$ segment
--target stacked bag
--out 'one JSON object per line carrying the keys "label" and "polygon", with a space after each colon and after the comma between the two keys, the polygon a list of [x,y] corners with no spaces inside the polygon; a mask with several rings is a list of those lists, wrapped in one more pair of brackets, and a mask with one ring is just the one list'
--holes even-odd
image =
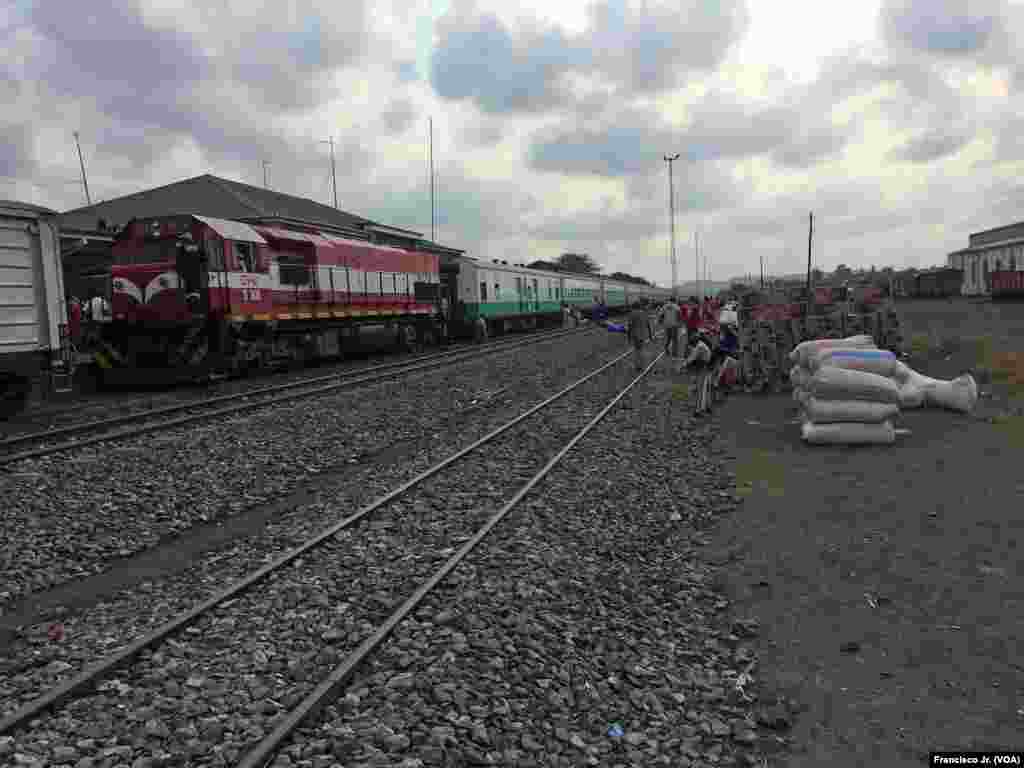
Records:
{"label": "stacked bag", "polygon": [[892,352],[877,349],[871,337],[864,335],[839,340],[823,339],[805,342],[797,346],[789,356],[794,365],[790,373],[795,398],[802,406],[804,417],[802,436],[806,442],[817,444],[893,444],[896,434],[892,421],[902,408],[918,408],[926,404],[968,413],[977,402],[977,384],[968,373],[949,382],[923,376],[900,362]]}

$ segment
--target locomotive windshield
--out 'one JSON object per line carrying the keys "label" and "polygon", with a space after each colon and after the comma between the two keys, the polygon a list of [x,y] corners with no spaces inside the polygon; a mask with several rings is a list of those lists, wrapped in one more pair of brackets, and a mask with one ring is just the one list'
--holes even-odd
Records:
{"label": "locomotive windshield", "polygon": [[166,239],[127,243],[123,247],[113,249],[113,255],[114,263],[120,265],[132,265],[156,263],[174,261],[177,255],[176,238],[171,237]]}

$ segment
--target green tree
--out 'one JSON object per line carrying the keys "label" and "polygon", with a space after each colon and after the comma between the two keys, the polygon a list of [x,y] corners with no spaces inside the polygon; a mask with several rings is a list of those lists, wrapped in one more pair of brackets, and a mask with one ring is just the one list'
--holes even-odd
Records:
{"label": "green tree", "polygon": [[588,254],[564,253],[559,258],[557,263],[562,271],[570,272],[580,274],[587,274],[596,275],[602,270]]}
{"label": "green tree", "polygon": [[537,260],[526,265],[527,268],[540,270],[553,271],[561,271],[558,263],[541,260]]}

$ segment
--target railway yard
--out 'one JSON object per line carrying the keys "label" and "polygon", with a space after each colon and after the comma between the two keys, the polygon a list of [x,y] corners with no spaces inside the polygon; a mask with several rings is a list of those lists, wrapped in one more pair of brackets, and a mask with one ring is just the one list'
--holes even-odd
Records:
{"label": "railway yard", "polygon": [[1018,542],[1022,493],[1015,466],[1022,442],[1018,359],[1024,308],[957,300],[898,304],[913,367],[943,379],[971,370],[982,384],[983,400],[971,416],[930,411],[906,414],[907,434],[895,448],[809,448],[801,443],[789,396],[736,394],[706,420],[694,419],[683,377],[649,344],[644,373],[636,375],[623,337],[594,324],[406,356],[157,395],[99,398],[82,407],[36,412],[10,424],[0,448],[0,592],[0,765],[93,768],[164,766],[686,766],[923,765],[930,749],[1019,748],[1024,725],[1024,610]]}

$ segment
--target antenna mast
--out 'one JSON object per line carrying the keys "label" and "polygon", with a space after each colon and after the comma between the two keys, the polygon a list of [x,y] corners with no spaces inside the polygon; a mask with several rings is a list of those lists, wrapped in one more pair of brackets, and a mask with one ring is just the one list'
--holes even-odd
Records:
{"label": "antenna mast", "polygon": [[337,190],[336,179],[336,169],[333,137],[331,137],[329,141],[330,147],[331,171],[332,175],[332,180],[333,202],[336,209],[338,208]]}
{"label": "antenna mast", "polygon": [[75,139],[78,154],[79,158],[82,178],[87,204],[91,206],[91,200],[84,163],[83,157],[79,141],[79,134],[76,130],[73,135]]}

